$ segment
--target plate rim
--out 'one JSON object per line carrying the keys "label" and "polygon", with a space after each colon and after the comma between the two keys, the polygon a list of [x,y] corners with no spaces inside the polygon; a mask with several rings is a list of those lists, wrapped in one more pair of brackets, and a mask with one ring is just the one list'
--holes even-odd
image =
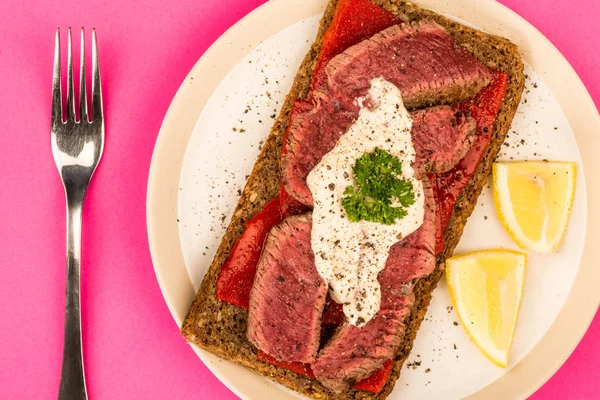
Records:
{"label": "plate rim", "polygon": [[[256,8],[231,27],[212,44],[194,65],[179,88],[167,111],[156,140],[149,172],[146,202],[146,218],[149,244],[153,265],[162,294],[176,323],[180,327],[195,293],[184,265],[179,240],[177,221],[178,184],[184,155],[194,126],[203,107],[225,75],[248,53],[263,40],[282,29],[304,18],[324,11],[327,0],[271,0]],[[451,5],[442,0],[421,0],[418,5],[441,12],[452,6],[461,8],[477,15],[487,8],[487,13],[495,13],[499,26],[489,26],[490,30],[507,29],[503,34],[516,42],[523,57],[540,61],[538,53],[549,55],[540,66],[530,62],[554,93],[573,130],[587,174],[585,178],[588,204],[600,204],[600,185],[593,183],[590,172],[600,167],[600,161],[591,154],[600,141],[600,117],[589,93],[569,63],[547,38],[523,18],[495,0],[462,0]],[[568,358],[587,330],[596,313],[600,299],[600,293],[593,291],[594,283],[599,281],[600,272],[593,269],[593,239],[600,238],[600,224],[589,221],[600,222],[600,211],[588,206],[588,221],[583,255],[578,274],[561,310],[547,332],[526,357],[500,378],[471,395],[466,399],[495,398],[500,396],[527,397],[545,383]],[[212,362],[216,356],[191,345],[212,373],[240,398],[248,398],[249,394]],[[549,81],[550,72],[538,69],[550,63],[564,75],[561,81]],[[235,40],[249,41],[247,34],[251,30],[260,39],[246,46],[231,46]],[[168,267],[179,262],[183,267],[178,271]],[[587,128],[585,132],[578,120],[585,120]],[[570,93],[570,100],[560,94]],[[220,77],[206,80],[207,75]],[[260,24],[267,19],[272,24]],[[458,17],[469,20],[462,15],[454,13]],[[172,231],[170,235],[165,234],[165,229]],[[552,347],[554,352],[543,352]],[[200,94],[203,100],[195,101]],[[561,330],[560,325],[570,327]],[[568,312],[577,309],[578,313]]]}

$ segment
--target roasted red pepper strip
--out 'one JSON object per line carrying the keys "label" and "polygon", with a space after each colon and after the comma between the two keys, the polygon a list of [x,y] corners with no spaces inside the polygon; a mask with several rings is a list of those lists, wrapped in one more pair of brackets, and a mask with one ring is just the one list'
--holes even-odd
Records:
{"label": "roasted red pepper strip", "polygon": [[258,360],[286,369],[299,374],[314,378],[314,375],[309,364],[302,363],[298,362],[287,362],[281,361],[259,350],[257,356]]}
{"label": "roasted red pepper strip", "polygon": [[[356,383],[353,387],[355,389],[372,392],[373,393],[379,393],[386,383],[392,370],[393,360],[386,361],[382,368],[374,373],[370,376]],[[259,350],[257,357],[259,360],[285,369],[299,374],[314,378],[314,375],[309,364],[297,362],[286,362],[280,361]]]}
{"label": "roasted red pepper strip", "polygon": [[443,233],[448,224],[456,199],[472,177],[476,170],[493,133],[495,118],[500,108],[508,85],[508,75],[497,71],[493,71],[493,81],[476,95],[473,99],[465,101],[459,104],[459,109],[465,113],[469,113],[477,121],[478,136],[476,141],[466,155],[456,166],[452,171],[434,176],[437,182],[433,185],[435,193],[438,214],[436,214],[436,248],[437,254],[443,250]]}
{"label": "roasted red pepper strip", "polygon": [[250,292],[253,283],[257,265],[260,258],[266,237],[271,228],[281,222],[282,218],[279,197],[275,197],[251,220],[245,224],[246,229],[233,247],[229,256],[222,266],[217,281],[216,295],[218,299],[248,309]]}
{"label": "roasted red pepper strip", "polygon": [[382,369],[378,370],[368,377],[356,383],[353,387],[355,389],[372,392],[373,393],[379,393],[383,388],[387,382],[389,378],[393,365],[393,360],[389,360],[383,364]]}

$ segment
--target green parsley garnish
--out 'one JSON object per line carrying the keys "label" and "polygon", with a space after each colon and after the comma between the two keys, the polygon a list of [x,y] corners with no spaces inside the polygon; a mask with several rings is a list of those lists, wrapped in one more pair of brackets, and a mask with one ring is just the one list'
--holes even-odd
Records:
{"label": "green parsley garnish", "polygon": [[364,154],[357,160],[353,169],[355,181],[355,185],[347,186],[342,199],[342,204],[350,221],[357,222],[362,220],[391,225],[398,219],[404,218],[407,214],[406,208],[415,203],[415,198],[412,185],[409,181],[402,179],[401,169],[402,163],[397,157],[379,148],[375,148],[373,152]]}

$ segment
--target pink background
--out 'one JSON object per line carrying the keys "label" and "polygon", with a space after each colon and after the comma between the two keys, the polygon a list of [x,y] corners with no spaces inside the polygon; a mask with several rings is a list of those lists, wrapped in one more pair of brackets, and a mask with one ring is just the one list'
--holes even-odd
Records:
{"label": "pink background", "polygon": [[[63,1],[0,0],[0,196],[0,256],[3,276],[0,282],[0,399],[56,399],[61,364],[64,296],[64,201],[62,188],[51,155],[49,135],[50,93],[54,28],[59,27],[96,27],[99,35],[104,88],[107,135],[105,154],[88,194],[84,223],[82,288],[85,365],[90,399],[99,399],[236,398],[208,370],[185,343],[167,309],[155,279],[148,248],[145,224],[145,201],[148,170],[156,135],[170,102],[183,78],[209,45],[229,27],[265,0],[183,0],[175,2],[156,0],[119,1],[115,0]],[[536,0],[501,0],[540,29],[566,56],[583,80],[598,106],[600,99],[600,24],[600,3],[595,0]],[[531,398],[538,399],[592,399],[600,390],[600,319],[598,315],[581,343],[560,371]]]}

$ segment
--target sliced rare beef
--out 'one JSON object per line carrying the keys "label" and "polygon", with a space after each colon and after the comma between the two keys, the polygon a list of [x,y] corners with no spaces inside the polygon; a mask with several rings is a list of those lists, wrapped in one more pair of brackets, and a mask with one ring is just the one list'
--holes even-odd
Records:
{"label": "sliced rare beef", "polygon": [[278,360],[289,362],[296,361],[307,363],[314,361],[319,347],[321,318],[327,294],[327,286],[316,270],[310,239],[311,237],[312,213],[289,217],[272,229],[267,238],[264,249],[257,267],[257,271],[250,295],[247,338],[259,349]]}
{"label": "sliced rare beef", "polygon": [[[436,104],[457,102],[471,97],[491,81],[490,71],[476,60],[462,47],[454,43],[446,31],[434,21],[421,21],[410,25],[404,24],[391,27],[352,47],[332,59],[326,67],[327,87],[310,93],[301,110],[293,113],[288,130],[286,147],[287,151],[282,160],[282,180],[287,192],[297,200],[306,205],[312,206],[313,198],[306,184],[306,177],[323,156],[333,148],[340,137],[356,119],[360,109],[355,99],[367,95],[371,80],[380,76],[396,85],[401,91],[406,108]],[[441,133],[440,145],[434,145],[433,141],[437,139],[419,141],[429,150],[436,149],[455,151],[457,155],[446,154],[439,157],[433,166],[448,169],[460,153],[464,154],[472,140],[463,140],[466,130],[461,131],[462,125],[441,129],[434,127],[419,131],[428,134]],[[427,123],[444,123],[445,115],[426,114]],[[449,146],[449,133],[456,134],[457,147]]]}
{"label": "sliced rare beef", "polygon": [[442,173],[451,170],[465,155],[477,137],[476,121],[471,116],[466,116],[456,108],[448,106],[438,106],[417,111],[412,113],[413,125],[411,133],[416,155],[416,159],[412,166],[418,179],[423,179],[427,173]]}
{"label": "sliced rare beef", "polygon": [[340,110],[331,99],[327,93],[319,90],[312,93],[313,108],[308,111],[292,114],[296,117],[290,120],[287,148],[287,152],[282,159],[282,181],[287,193],[301,203],[312,207],[313,203],[312,195],[305,181],[309,173],[328,152],[332,150],[339,139],[348,129],[358,116],[358,112]]}
{"label": "sliced rare beef", "polygon": [[316,378],[326,386],[335,391],[343,390],[381,368],[385,362],[393,358],[400,344],[405,329],[404,320],[414,302],[414,295],[412,289],[413,280],[430,274],[435,269],[435,203],[432,189],[426,179],[424,183],[425,207],[424,225],[400,242],[393,246],[384,269],[379,273],[378,280],[381,286],[381,306],[374,318],[361,328],[348,324],[342,325],[321,351],[316,360],[311,366]]}
{"label": "sliced rare beef", "polygon": [[423,107],[443,103],[449,104],[471,98],[492,80],[490,70],[475,59],[466,49],[455,43],[444,28],[432,20],[423,20],[409,24],[395,25],[352,47],[332,59],[327,65],[328,87],[332,96],[338,100],[343,108],[351,108],[356,98],[366,96],[372,78],[381,77],[394,84],[400,89],[405,106],[409,109]]}

